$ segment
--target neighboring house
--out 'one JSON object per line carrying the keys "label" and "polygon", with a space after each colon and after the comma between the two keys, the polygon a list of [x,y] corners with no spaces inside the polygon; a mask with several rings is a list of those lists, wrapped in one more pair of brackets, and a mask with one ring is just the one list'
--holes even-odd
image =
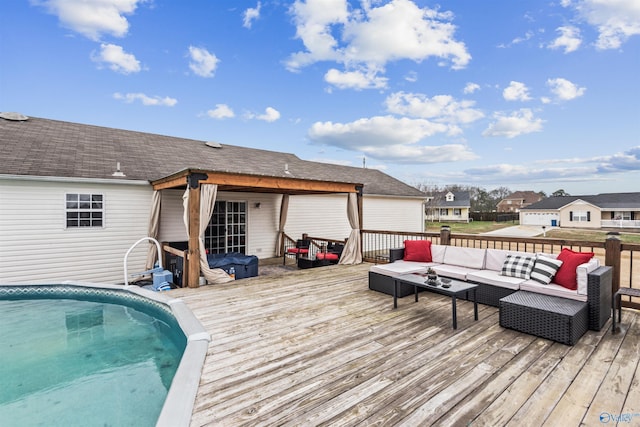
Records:
{"label": "neighboring house", "polygon": [[596,229],[603,228],[640,228],[640,192],[632,193],[610,193],[594,195],[550,197],[522,209],[520,213],[520,225],[538,225]]}
{"label": "neighboring house", "polygon": [[[124,255],[134,242],[145,236],[155,235],[160,242],[198,242],[200,188],[205,185],[215,189],[215,209],[204,234],[205,248],[213,252],[239,252],[264,258],[276,256],[280,231],[295,239],[303,234],[333,239],[346,239],[352,230],[347,213],[347,201],[356,196],[363,229],[419,232],[424,230],[424,193],[378,170],[342,166],[302,160],[292,154],[109,128],[37,118],[25,119],[0,114],[0,260],[0,283],[53,283],[65,280],[122,283]],[[129,255],[129,272],[142,271],[147,263],[147,245],[141,245]],[[281,207],[286,196],[288,207],[284,229],[279,230]],[[152,227],[158,206],[159,226]],[[196,243],[189,245],[196,255],[200,253]],[[189,196],[186,211],[182,197]],[[184,217],[190,225],[191,233],[187,232]]]}
{"label": "neighboring house", "polygon": [[426,220],[432,222],[469,222],[469,215],[471,204],[471,199],[469,191],[459,191],[455,192],[447,191],[426,195],[425,210]]}
{"label": "neighboring house", "polygon": [[523,208],[539,201],[543,198],[540,194],[533,191],[517,191],[502,199],[497,205],[497,212],[502,213],[518,213]]}

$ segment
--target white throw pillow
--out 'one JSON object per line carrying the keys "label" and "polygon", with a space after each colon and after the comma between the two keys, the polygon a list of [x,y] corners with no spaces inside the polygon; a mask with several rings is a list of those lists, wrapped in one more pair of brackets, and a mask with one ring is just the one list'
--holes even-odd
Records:
{"label": "white throw pillow", "polygon": [[552,280],[555,275],[563,262],[559,260],[543,256],[539,256],[536,260],[532,271],[530,277],[533,280],[543,284],[549,284]]}

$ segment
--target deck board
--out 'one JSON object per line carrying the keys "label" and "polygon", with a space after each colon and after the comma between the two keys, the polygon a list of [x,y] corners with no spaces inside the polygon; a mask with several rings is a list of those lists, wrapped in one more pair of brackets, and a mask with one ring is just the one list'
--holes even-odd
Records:
{"label": "deck board", "polygon": [[601,332],[590,331],[573,347],[499,327],[497,308],[479,305],[479,321],[473,321],[473,303],[458,300],[458,330],[451,329],[451,299],[440,295],[423,292],[417,304],[411,296],[399,299],[398,309],[393,309],[391,296],[368,290],[368,263],[356,266],[332,266],[240,280],[226,284],[173,290],[170,295],[184,300],[212,336],[192,416],[191,426],[318,425],[386,425],[467,425],[482,426],[511,425],[598,425],[601,412],[638,414],[640,390],[640,316],[637,311],[624,309],[621,333],[611,335],[609,322]]}

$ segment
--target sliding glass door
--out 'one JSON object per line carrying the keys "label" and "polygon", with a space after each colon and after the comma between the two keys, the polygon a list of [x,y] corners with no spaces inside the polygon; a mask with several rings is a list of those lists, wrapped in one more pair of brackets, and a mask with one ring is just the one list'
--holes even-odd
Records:
{"label": "sliding glass door", "polygon": [[211,220],[205,232],[205,247],[211,254],[234,252],[246,253],[246,202],[238,202],[216,201]]}

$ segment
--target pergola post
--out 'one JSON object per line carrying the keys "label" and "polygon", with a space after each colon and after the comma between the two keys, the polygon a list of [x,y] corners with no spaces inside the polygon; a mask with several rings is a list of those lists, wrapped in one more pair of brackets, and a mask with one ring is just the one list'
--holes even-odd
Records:
{"label": "pergola post", "polygon": [[362,230],[364,229],[363,218],[363,186],[359,185],[360,186],[356,186],[357,193],[357,198],[358,218],[360,230],[360,246],[359,250],[364,258],[363,247]]}
{"label": "pergola post", "polygon": [[199,187],[194,189],[190,188],[189,191],[189,208],[188,212],[189,218],[189,229],[188,252],[189,259],[188,268],[188,287],[193,288],[199,287],[200,267],[200,256],[199,233],[199,227],[200,193]]}
{"label": "pergola post", "polygon": [[206,179],[206,175],[196,173],[189,175],[188,180],[189,197],[188,210],[189,231],[188,242],[188,288],[195,288],[199,287],[200,269],[200,242],[199,238],[200,222],[200,189],[199,180]]}

